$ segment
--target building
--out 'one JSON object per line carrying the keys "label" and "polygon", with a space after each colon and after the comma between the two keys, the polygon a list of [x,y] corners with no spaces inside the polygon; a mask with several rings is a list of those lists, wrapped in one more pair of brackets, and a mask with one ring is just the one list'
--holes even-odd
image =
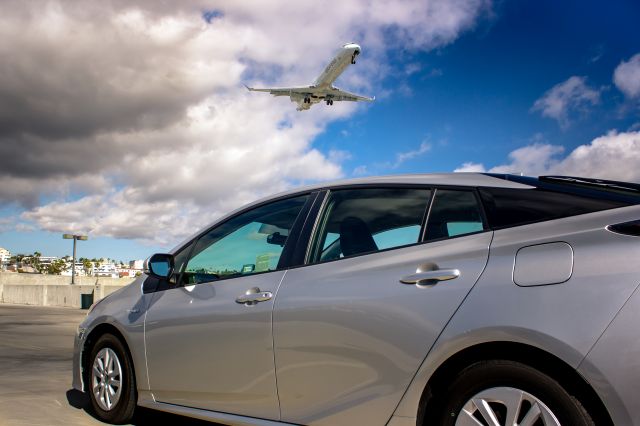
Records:
{"label": "building", "polygon": [[[86,270],[85,272],[84,265],[80,262],[76,261],[75,266],[75,276],[85,276],[86,274]],[[71,276],[72,274],[72,262],[68,261],[66,266],[65,268],[61,273],[61,275],[66,276]]]}
{"label": "building", "polygon": [[93,276],[100,277],[107,277],[118,278],[119,274],[115,264],[111,263],[105,263],[93,268]]}
{"label": "building", "polygon": [[132,269],[142,271],[144,262],[143,260],[133,260],[129,262],[129,268]]}
{"label": "building", "polygon": [[119,276],[120,277],[134,278],[143,271],[140,270],[124,267],[121,267],[117,268],[117,269]]}
{"label": "building", "polygon": [[42,268],[46,268],[50,265],[61,258],[54,256],[41,256],[38,258],[40,264]]}
{"label": "building", "polygon": [[11,252],[8,250],[1,247],[0,248],[0,267],[1,267],[8,264],[10,260],[11,256]]}

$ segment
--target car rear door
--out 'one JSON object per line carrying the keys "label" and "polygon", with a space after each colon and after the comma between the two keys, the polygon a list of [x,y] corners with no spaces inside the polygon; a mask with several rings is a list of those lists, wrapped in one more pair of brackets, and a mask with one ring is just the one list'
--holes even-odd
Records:
{"label": "car rear door", "polygon": [[459,190],[392,187],[339,189],[328,192],[313,233],[306,266],[288,270],[280,287],[274,309],[274,341],[277,378],[282,420],[298,424],[354,425],[385,425],[419,366],[439,334],[479,277],[486,265],[492,233],[486,230],[480,206],[473,190]]}

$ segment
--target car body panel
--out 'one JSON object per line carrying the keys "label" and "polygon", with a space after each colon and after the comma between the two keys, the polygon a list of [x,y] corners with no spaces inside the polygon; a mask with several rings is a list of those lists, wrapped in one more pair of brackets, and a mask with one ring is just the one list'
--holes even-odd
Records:
{"label": "car body panel", "polygon": [[618,314],[612,323],[580,365],[578,371],[589,380],[595,390],[608,409],[614,424],[619,425],[640,425],[640,419],[636,413],[640,403],[640,356],[640,341],[638,329],[640,322],[640,290],[636,289],[633,295]]}
{"label": "car body panel", "polygon": [[[481,274],[486,264],[492,231],[443,240],[292,269],[288,272],[279,291],[274,308],[274,338],[278,387],[283,421],[315,425],[386,424],[419,365],[445,325]],[[460,269],[460,276],[456,279],[422,287],[399,283],[401,277],[415,273],[417,267],[428,262],[436,263],[440,269]]]}
{"label": "car body panel", "polygon": [[82,372],[80,363],[83,355],[82,349],[85,342],[97,326],[108,324],[116,328],[125,339],[125,343],[129,349],[135,367],[136,381],[139,390],[148,390],[148,383],[144,345],[144,316],[151,300],[151,295],[143,295],[141,287],[145,277],[142,276],[98,302],[79,326],[85,330],[81,339],[76,333],[74,341],[73,376],[73,385],[75,389],[87,391],[87,384],[83,382]]}
{"label": "car body panel", "polygon": [[245,416],[236,415],[227,413],[200,409],[171,404],[162,403],[151,400],[147,400],[142,403],[138,402],[140,406],[175,414],[195,418],[220,424],[225,424],[237,426],[297,426],[288,423]]}
{"label": "car body panel", "polygon": [[254,287],[276,294],[285,271],[275,271],[166,290],[157,292],[147,314],[146,325],[147,359],[150,385],[156,401],[209,410],[278,420],[280,415],[277,396],[271,326],[273,299],[250,306],[237,303],[235,299]]}
{"label": "car body panel", "polygon": [[[495,231],[488,264],[483,275],[445,329],[429,354],[395,412],[398,416],[415,416],[422,392],[431,376],[439,366],[452,356],[468,347],[487,342],[518,342],[542,349],[560,359],[573,368],[577,367],[639,284],[638,266],[628,259],[640,257],[640,239],[608,232],[605,228],[609,224],[627,221],[640,216],[640,206],[632,206]],[[517,286],[511,279],[516,252],[522,247],[559,241],[570,244],[574,252],[574,267],[572,277],[564,283],[527,287]]]}

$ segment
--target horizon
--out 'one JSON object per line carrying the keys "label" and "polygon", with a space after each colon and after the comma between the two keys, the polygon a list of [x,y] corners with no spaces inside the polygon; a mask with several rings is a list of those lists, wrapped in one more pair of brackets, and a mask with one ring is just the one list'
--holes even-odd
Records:
{"label": "horizon", "polygon": [[[630,0],[603,5],[583,2],[466,0],[440,3],[415,0],[384,8],[359,0],[342,7],[326,5],[319,14],[315,3],[272,1],[252,5],[225,3],[214,9],[197,0],[165,5],[146,1],[110,4],[39,1],[6,5],[0,20],[6,35],[0,39],[0,48],[12,53],[0,68],[0,182],[0,245],[15,254],[71,255],[72,242],[62,240],[62,233],[87,233],[90,240],[77,243],[78,257],[139,260],[169,249],[223,215],[258,198],[307,184],[341,179],[405,173],[478,172],[573,175],[640,183],[640,48],[637,35],[640,3]],[[288,98],[248,92],[244,86],[271,87],[311,84],[345,42],[357,42],[363,51],[334,84],[344,90],[377,97],[374,102],[321,104],[300,113]]]}

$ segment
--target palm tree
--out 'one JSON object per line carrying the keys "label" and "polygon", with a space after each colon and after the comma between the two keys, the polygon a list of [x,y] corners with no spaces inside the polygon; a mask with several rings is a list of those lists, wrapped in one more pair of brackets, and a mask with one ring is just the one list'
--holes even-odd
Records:
{"label": "palm tree", "polygon": [[84,270],[87,275],[91,275],[91,273],[93,266],[92,262],[85,258],[82,258],[80,259],[83,265]]}

